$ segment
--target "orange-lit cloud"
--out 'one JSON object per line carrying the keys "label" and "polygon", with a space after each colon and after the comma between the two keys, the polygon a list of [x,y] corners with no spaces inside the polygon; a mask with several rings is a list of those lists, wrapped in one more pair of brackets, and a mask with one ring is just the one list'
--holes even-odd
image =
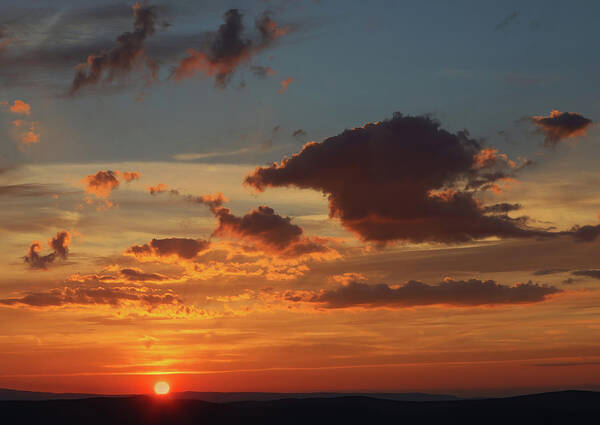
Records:
{"label": "orange-lit cloud", "polygon": [[531,121],[536,125],[539,131],[545,135],[544,145],[548,146],[556,146],[560,141],[586,135],[586,131],[592,124],[591,120],[578,113],[570,112],[560,112],[554,109],[549,116],[535,116],[531,117]]}
{"label": "orange-lit cloud", "polygon": [[155,195],[167,191],[169,187],[167,184],[160,183],[154,186],[150,186],[146,188],[148,192],[152,195]]}
{"label": "orange-lit cloud", "polygon": [[285,93],[289,85],[292,83],[293,79],[292,77],[288,77],[280,82],[281,88],[280,86],[279,93]]}
{"label": "orange-lit cloud", "polygon": [[21,100],[16,100],[11,104],[13,105],[9,105],[9,110],[14,113],[16,114],[29,115],[31,111],[31,106],[25,102]]}
{"label": "orange-lit cloud", "polygon": [[85,185],[85,189],[87,193],[95,195],[97,197],[106,199],[112,191],[118,188],[120,184],[120,177],[127,182],[139,179],[141,175],[137,172],[125,172],[109,170],[102,171],[102,170],[95,174],[86,176],[81,182]]}
{"label": "orange-lit cloud", "polygon": [[246,184],[260,191],[270,187],[288,186],[318,190],[328,195],[330,216],[339,218],[344,226],[366,241],[385,242],[404,240],[415,242],[434,241],[452,243],[493,236],[504,237],[534,237],[545,235],[545,231],[528,228],[522,220],[515,220],[503,215],[489,215],[476,199],[476,192],[493,189],[496,183],[511,176],[530,162],[524,161],[518,165],[493,149],[482,149],[481,144],[463,132],[454,134],[441,129],[439,123],[426,116],[404,116],[398,113],[391,119],[345,131],[320,143],[310,142],[298,153],[278,164],[258,168],[244,179]]}
{"label": "orange-lit cloud", "polygon": [[[268,47],[276,40],[288,32],[290,28],[278,26],[272,19],[269,14],[264,14],[255,22],[260,35],[259,39],[243,38],[244,27],[241,13],[236,9],[231,9],[224,14],[224,22],[217,31],[208,37],[207,48],[198,50],[189,48],[187,57],[182,59],[174,72],[175,78],[179,80],[201,73],[209,77],[215,77],[216,86],[222,88],[226,86],[235,70],[242,64],[247,63],[258,53]],[[264,68],[267,75],[268,70]]]}
{"label": "orange-lit cloud", "polygon": [[24,258],[25,263],[29,264],[31,268],[44,270],[57,258],[65,260],[68,255],[69,248],[72,238],[71,234],[67,230],[62,230],[56,234],[56,236],[48,240],[48,244],[52,251],[50,254],[45,255],[41,255],[42,245],[40,242],[33,242],[30,246],[26,256]]}

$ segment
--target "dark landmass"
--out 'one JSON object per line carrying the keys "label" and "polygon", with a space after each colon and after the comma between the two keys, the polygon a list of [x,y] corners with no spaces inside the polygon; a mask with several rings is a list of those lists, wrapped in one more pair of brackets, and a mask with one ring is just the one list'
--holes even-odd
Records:
{"label": "dark landmass", "polygon": [[197,400],[164,397],[146,396],[35,401],[0,401],[0,410],[4,423],[13,425],[22,424],[154,425],[229,424],[285,425],[290,424],[414,424],[502,424],[506,425],[525,424],[570,424],[597,423],[600,412],[600,392],[566,391],[507,398],[472,400],[438,401],[398,401],[359,397],[317,398],[223,403],[213,403]]}

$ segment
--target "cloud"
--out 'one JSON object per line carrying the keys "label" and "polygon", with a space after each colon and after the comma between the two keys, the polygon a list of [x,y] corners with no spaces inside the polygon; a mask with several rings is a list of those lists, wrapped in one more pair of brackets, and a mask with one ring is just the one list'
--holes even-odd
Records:
{"label": "cloud", "polygon": [[504,30],[512,23],[516,20],[518,16],[518,11],[514,11],[508,15],[500,22],[496,25],[494,30],[496,31],[500,31]]}
{"label": "cloud", "polygon": [[169,186],[167,184],[159,183],[158,185],[152,186],[146,188],[148,192],[152,195],[156,195],[167,191]]}
{"label": "cloud", "polygon": [[555,147],[560,141],[586,135],[586,130],[593,124],[591,120],[578,113],[570,112],[560,112],[554,109],[549,116],[534,116],[530,118],[531,122],[538,128],[538,131],[545,135],[544,145],[550,147]]}
{"label": "cloud", "polygon": [[143,245],[134,245],[127,249],[125,253],[127,255],[133,256],[139,259],[146,259],[150,260],[165,257],[175,257],[179,259],[189,260],[195,257],[201,252],[209,248],[210,242],[200,239],[178,238],[166,238],[164,239],[152,239],[151,242]]}
{"label": "cloud", "polygon": [[585,225],[581,226],[577,225],[570,229],[567,233],[572,235],[575,240],[582,242],[591,242],[595,240],[600,234],[600,225]]}
{"label": "cloud", "polygon": [[136,2],[133,7],[134,23],[134,32],[126,32],[117,37],[117,45],[108,51],[104,51],[89,55],[85,63],[77,65],[76,73],[71,86],[71,94],[78,92],[81,88],[99,83],[103,78],[110,83],[115,77],[127,75],[135,68],[139,68],[144,62],[149,71],[151,79],[157,79],[158,65],[153,61],[144,57],[144,43],[147,37],[152,36],[156,31],[157,7]]}
{"label": "cloud", "polygon": [[247,63],[257,54],[272,45],[272,43],[288,32],[290,28],[278,26],[268,13],[263,14],[256,22],[259,38],[244,38],[243,15],[236,9],[230,9],[224,15],[224,22],[215,33],[210,34],[202,47],[197,50],[189,48],[187,57],[182,59],[174,71],[174,78],[179,80],[191,77],[197,73],[201,73],[208,77],[214,76],[216,86],[222,88],[226,87],[232,75],[240,65]]}
{"label": "cloud", "polygon": [[25,115],[29,115],[31,111],[31,106],[25,102],[20,100],[15,100],[12,104],[8,106],[10,111],[11,112],[16,114]]}
{"label": "cloud", "polygon": [[243,239],[249,239],[257,242],[264,246],[270,247],[276,250],[282,250],[295,242],[299,241],[303,231],[301,227],[291,223],[291,218],[287,217],[283,217],[275,213],[272,208],[265,206],[261,206],[240,217],[231,214],[230,210],[224,207],[218,208],[214,211],[215,215],[218,219],[218,226],[213,234],[219,236],[226,236]]}
{"label": "cloud", "polygon": [[509,212],[518,210],[522,208],[521,204],[500,203],[483,207],[483,211],[487,213],[507,213]]}
{"label": "cloud", "polygon": [[264,78],[268,76],[273,76],[278,72],[272,68],[268,66],[252,65],[250,69],[257,77]]}
{"label": "cloud", "polygon": [[281,94],[286,92],[289,85],[292,83],[293,79],[292,77],[288,77],[280,82],[281,88],[280,86],[279,93],[281,93]]}
{"label": "cloud", "polygon": [[164,305],[173,306],[181,305],[182,301],[175,292],[169,289],[157,288],[149,288],[137,286],[113,286],[99,285],[94,287],[86,286],[76,286],[52,289],[44,292],[31,292],[19,298],[10,298],[0,299],[0,305],[30,307],[41,309],[56,307],[75,306],[105,305],[116,307],[132,303],[137,304],[148,310]]}
{"label": "cloud", "polygon": [[556,268],[552,268],[548,269],[544,269],[538,270],[533,272],[533,275],[540,276],[567,272],[569,271],[568,269]]}
{"label": "cloud", "polygon": [[119,187],[121,178],[127,182],[139,179],[141,175],[137,172],[122,172],[118,170],[107,170],[103,171],[101,170],[95,174],[86,176],[82,181],[85,186],[85,191],[90,194],[94,194],[96,197],[105,199],[109,196],[111,192]]}
{"label": "cloud", "polygon": [[297,129],[292,133],[292,137],[302,138],[306,136],[307,134],[307,132],[305,130],[301,129]]}
{"label": "cloud", "polygon": [[62,230],[56,234],[57,235],[48,241],[48,245],[53,252],[46,255],[41,255],[42,247],[41,242],[33,242],[30,246],[28,251],[25,257],[23,257],[25,263],[29,264],[31,268],[46,270],[50,264],[54,262],[56,258],[66,260],[68,256],[69,246],[71,242],[72,238],[71,234],[66,230]]}
{"label": "cloud", "polygon": [[303,230],[300,226],[293,224],[290,217],[283,217],[276,213],[270,206],[260,206],[240,217],[232,214],[230,210],[222,205],[228,200],[220,192],[214,195],[192,196],[185,197],[189,201],[206,205],[218,220],[218,225],[211,235],[215,236],[238,239],[255,244],[261,249],[270,252],[289,257],[298,257],[315,253],[329,253],[333,250],[327,246],[327,238],[311,238],[303,237]]}
{"label": "cloud", "polygon": [[353,281],[334,289],[325,290],[309,299],[304,298],[303,301],[320,304],[322,307],[332,309],[353,307],[376,308],[380,307],[397,308],[404,308],[431,305],[444,305],[462,307],[468,307],[490,305],[520,304],[533,303],[544,301],[548,295],[558,293],[562,291],[552,286],[541,286],[530,282],[513,286],[502,285],[491,280],[483,281],[475,279],[464,281],[457,281],[450,279],[446,279],[437,285],[432,285],[417,281],[410,281],[402,285],[392,286],[385,284],[370,285],[366,283]]}
{"label": "cloud", "polygon": [[492,236],[503,237],[535,237],[549,235],[545,231],[528,228],[526,218],[513,218],[486,210],[475,197],[478,192],[494,189],[497,183],[512,176],[529,162],[516,163],[494,149],[485,149],[465,132],[451,133],[441,128],[439,124],[428,116],[405,116],[397,112],[391,119],[348,130],[320,142],[308,142],[300,152],[271,165],[257,168],[244,179],[246,184],[262,192],[269,187],[290,186],[321,191],[328,196],[330,216],[340,219],[343,225],[363,240],[383,243],[400,240],[416,242],[431,241],[450,243],[468,241]]}
{"label": "cloud", "polygon": [[600,279],[600,270],[596,269],[592,269],[590,270],[580,270],[574,271],[570,274],[577,276],[581,276],[588,277],[596,279]]}

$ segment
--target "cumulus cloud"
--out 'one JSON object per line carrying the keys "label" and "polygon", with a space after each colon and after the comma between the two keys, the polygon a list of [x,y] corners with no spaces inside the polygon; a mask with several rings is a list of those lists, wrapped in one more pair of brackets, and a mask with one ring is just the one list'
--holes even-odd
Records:
{"label": "cumulus cloud", "polygon": [[304,297],[300,300],[318,304],[322,307],[332,309],[354,307],[375,308],[379,307],[398,308],[432,305],[443,305],[463,307],[490,305],[520,304],[533,303],[544,301],[548,295],[558,293],[562,291],[552,286],[543,286],[530,282],[517,284],[513,286],[501,285],[492,280],[483,281],[475,279],[464,281],[457,281],[446,278],[443,282],[433,285],[417,281],[410,281],[402,285],[376,284],[372,285],[362,282],[353,281],[334,289],[325,290],[309,298]]}
{"label": "cumulus cloud", "polygon": [[238,9],[230,9],[224,15],[224,22],[215,33],[210,34],[202,47],[198,49],[189,49],[186,57],[182,59],[174,71],[174,77],[179,80],[190,77],[198,73],[203,74],[208,77],[215,77],[215,83],[217,87],[224,88],[230,80],[232,75],[240,65],[249,63],[253,57],[270,46],[278,39],[289,31],[289,27],[280,27],[271,17],[269,13],[263,14],[256,22],[256,27],[258,31],[258,37],[252,38],[245,38],[244,33],[243,16]]}
{"label": "cumulus cloud", "polygon": [[72,238],[71,234],[67,230],[62,230],[56,234],[56,236],[47,241],[52,252],[46,255],[41,255],[42,247],[41,242],[33,242],[30,246],[27,253],[23,258],[24,258],[25,263],[29,264],[31,268],[46,270],[50,264],[54,262],[56,258],[64,260],[68,257],[69,248]]}
{"label": "cumulus cloud", "polygon": [[201,239],[177,238],[167,238],[163,239],[152,239],[149,243],[142,245],[134,245],[127,249],[125,253],[127,255],[133,256],[139,259],[152,259],[164,257],[175,257],[181,259],[188,260],[194,258],[202,251],[206,250],[210,246],[209,242]]}
{"label": "cumulus cloud", "polygon": [[187,196],[186,200],[206,205],[218,220],[218,224],[212,235],[214,236],[238,239],[255,244],[260,248],[267,251],[290,257],[297,257],[314,253],[325,253],[331,251],[325,238],[308,238],[303,236],[303,228],[293,223],[291,217],[283,217],[276,213],[270,206],[260,206],[242,216],[236,216],[222,204],[228,200],[220,193],[212,195],[194,196]]}
{"label": "cumulus cloud", "polygon": [[561,141],[585,135],[587,130],[592,124],[591,120],[578,113],[570,112],[560,112],[554,109],[549,116],[534,116],[530,118],[532,122],[545,137],[544,142],[545,146],[554,147]]}
{"label": "cumulus cloud", "polygon": [[501,237],[534,237],[548,235],[545,231],[533,229],[527,226],[526,218],[511,218],[497,211],[486,210],[475,197],[478,192],[493,189],[497,183],[512,176],[529,162],[516,163],[494,149],[485,149],[465,132],[451,133],[441,128],[439,123],[428,116],[405,116],[397,112],[391,119],[348,130],[320,142],[308,142],[300,152],[278,163],[258,168],[244,179],[246,184],[260,191],[270,187],[288,186],[318,190],[328,195],[330,216],[340,219],[343,225],[364,240],[382,243],[400,240],[417,242],[432,241],[451,243],[494,236]]}
{"label": "cumulus cloud", "polygon": [[155,33],[157,17],[157,7],[136,2],[133,7],[134,23],[134,32],[126,32],[117,37],[117,44],[110,50],[92,54],[88,56],[86,62],[79,64],[71,87],[71,95],[77,92],[83,87],[97,84],[103,80],[111,82],[115,77],[127,75],[134,69],[145,65],[150,74],[151,79],[157,79],[158,65],[144,55],[144,44],[146,39]]}
{"label": "cumulus cloud", "polygon": [[86,176],[82,181],[85,186],[86,193],[92,194],[99,198],[107,198],[113,190],[118,188],[122,179],[128,182],[139,179],[141,175],[137,172],[122,172],[118,170],[115,171],[111,170],[101,170],[95,174]]}

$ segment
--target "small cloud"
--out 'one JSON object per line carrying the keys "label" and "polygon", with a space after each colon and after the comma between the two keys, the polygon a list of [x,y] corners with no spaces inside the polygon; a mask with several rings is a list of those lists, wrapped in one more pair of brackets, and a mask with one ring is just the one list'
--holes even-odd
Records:
{"label": "small cloud", "polygon": [[66,229],[59,232],[52,238],[47,243],[52,250],[51,254],[41,255],[42,247],[41,242],[34,242],[31,244],[27,253],[23,258],[25,263],[29,264],[31,268],[46,270],[50,264],[54,262],[56,258],[66,260],[68,255],[70,244],[72,240],[72,236]]}
{"label": "small cloud", "polygon": [[15,100],[12,105],[9,106],[9,109],[12,113],[25,115],[29,115],[31,111],[31,106],[25,102],[20,100]]}
{"label": "small cloud", "polygon": [[570,139],[580,136],[584,136],[587,130],[592,124],[591,120],[578,113],[570,112],[560,112],[554,109],[549,116],[534,116],[530,118],[531,122],[538,128],[538,131],[545,135],[544,146],[553,147],[563,140]]}
{"label": "small cloud", "polygon": [[503,31],[507,29],[517,18],[519,13],[516,11],[514,11],[508,15],[497,24],[494,29],[496,31]]}
{"label": "small cloud", "polygon": [[279,93],[281,93],[282,94],[286,92],[289,85],[292,83],[293,79],[292,77],[288,77],[280,82],[281,88],[280,86]]}

